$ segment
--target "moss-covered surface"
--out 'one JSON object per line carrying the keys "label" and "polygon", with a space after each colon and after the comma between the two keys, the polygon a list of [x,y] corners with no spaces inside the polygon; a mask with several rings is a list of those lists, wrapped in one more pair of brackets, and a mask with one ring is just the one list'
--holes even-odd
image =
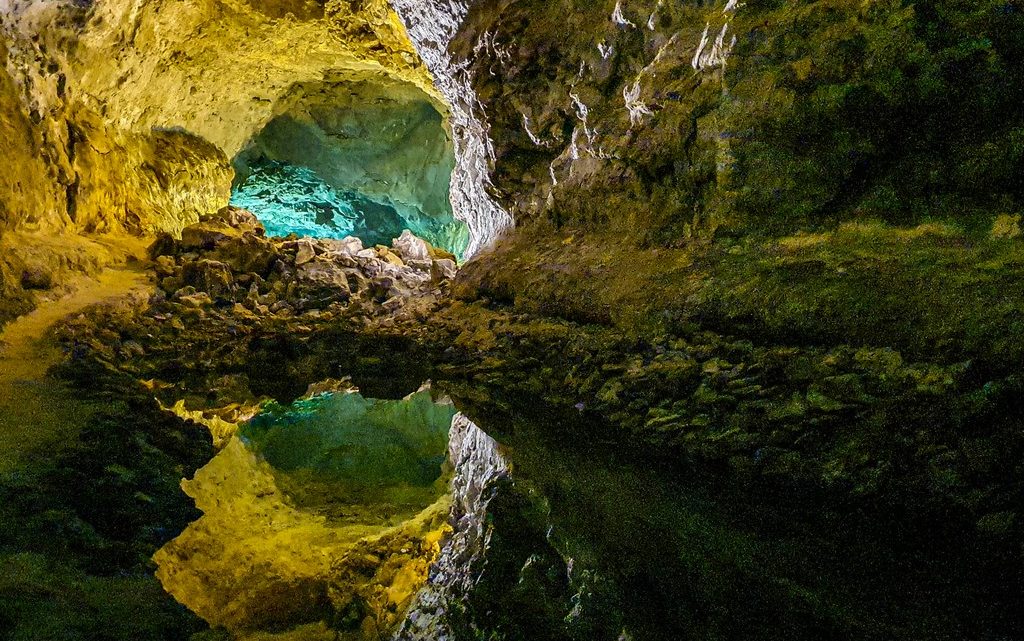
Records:
{"label": "moss-covered surface", "polygon": [[234,638],[256,638],[285,630],[302,640],[301,626],[322,622],[340,639],[381,639],[400,620],[439,551],[438,542],[445,536],[450,505],[444,466],[448,431],[454,411],[449,405],[436,406],[426,390],[406,401],[369,401],[356,393],[318,396],[286,407],[273,407],[247,424],[193,477],[181,485],[204,515],[156,553],[157,576],[165,589],[211,624],[229,629]]}
{"label": "moss-covered surface", "polygon": [[[995,0],[967,3],[951,0],[862,2],[838,0],[746,2],[675,3],[652,0],[579,0],[475,3],[456,47],[469,63],[497,151],[493,177],[500,200],[521,224],[576,225],[612,230],[644,243],[670,246],[721,227],[784,232],[856,218],[875,218],[905,225],[943,218],[984,226],[994,215],[1018,213],[1022,205],[1019,179],[1024,163],[1024,81],[1024,8],[1016,1]],[[724,62],[692,66],[707,25],[706,55],[725,25],[723,47],[737,38]],[[624,20],[611,19],[617,5]]]}
{"label": "moss-covered surface", "polygon": [[748,236],[684,250],[657,248],[638,250],[612,236],[569,230],[553,238],[526,234],[497,247],[496,253],[469,264],[463,271],[457,294],[468,300],[481,297],[534,314],[608,326],[634,336],[682,335],[705,329],[760,342],[805,346],[849,345],[893,348],[908,358],[952,363],[971,360],[977,365],[1007,368],[1021,362],[1024,330],[1021,320],[1024,309],[1024,241],[973,236],[952,226],[932,224],[903,229],[878,223],[848,223],[825,233],[800,233],[778,238]]}
{"label": "moss-covered surface", "polygon": [[181,493],[178,483],[213,455],[206,429],[164,413],[137,383],[78,361],[68,371],[77,379],[76,394],[96,407],[74,442],[64,445],[57,453],[39,452],[0,479],[0,637],[21,640],[163,639],[183,640],[206,626],[166,594],[152,575],[151,554],[199,515],[188,498]]}

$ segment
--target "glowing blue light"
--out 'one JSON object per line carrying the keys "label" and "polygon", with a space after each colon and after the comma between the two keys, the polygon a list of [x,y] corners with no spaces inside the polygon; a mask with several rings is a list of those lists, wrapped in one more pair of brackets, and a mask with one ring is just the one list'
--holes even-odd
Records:
{"label": "glowing blue light", "polygon": [[263,159],[249,165],[250,174],[234,188],[231,200],[232,205],[252,211],[262,222],[270,236],[286,236],[293,233],[301,236],[329,238],[359,237],[367,247],[379,244],[388,245],[405,229],[460,256],[469,237],[465,226],[450,216],[434,218],[417,211],[406,211],[404,216],[390,203],[377,202],[356,191],[335,189],[309,168]]}

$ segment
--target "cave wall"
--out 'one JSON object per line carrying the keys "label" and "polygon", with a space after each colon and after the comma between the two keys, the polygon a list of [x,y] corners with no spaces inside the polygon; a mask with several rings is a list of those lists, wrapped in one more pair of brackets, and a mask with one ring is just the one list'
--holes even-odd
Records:
{"label": "cave wall", "polygon": [[2,224],[5,229],[46,233],[151,233],[156,230],[177,231],[200,214],[224,205],[231,174],[224,154],[213,145],[175,126],[134,130],[115,127],[85,102],[85,93],[69,74],[75,42],[73,33],[87,17],[87,11],[73,4],[30,4],[21,9],[7,10],[3,15],[4,47],[0,49],[5,69],[0,75],[0,93],[7,131],[2,144],[12,172],[0,184]]}
{"label": "cave wall", "polygon": [[[391,203],[409,223],[411,230],[421,234],[431,219],[436,219],[438,226],[451,223],[452,211],[449,195],[449,185],[455,160],[443,119],[428,94],[412,84],[395,80],[381,74],[361,80],[298,85],[289,100],[294,106],[267,124],[235,159],[236,184],[247,176],[249,162],[263,158],[311,169],[331,187],[344,191],[355,191],[380,203]],[[416,227],[414,221],[425,223]]]}
{"label": "cave wall", "polygon": [[[269,121],[293,107],[302,87],[379,79],[414,87],[446,117],[445,105],[398,18],[385,0],[312,2],[304,0],[204,0],[199,2],[119,0],[97,3],[72,0],[3,0],[0,4],[0,111],[0,153],[7,165],[0,181],[0,229],[5,236],[0,285],[7,300],[21,295],[22,260],[38,243],[24,235],[42,235],[78,245],[81,238],[145,236],[161,231],[176,233],[202,215],[228,204],[233,171],[228,163]],[[69,265],[68,272],[87,271],[97,265]],[[50,263],[63,262],[58,242]]]}
{"label": "cave wall", "polygon": [[962,3],[940,0],[864,3],[849,1],[672,3],[661,0],[541,1],[484,0],[474,4],[455,39],[454,56],[465,63],[494,143],[493,181],[498,199],[521,225],[530,223],[606,230],[669,246],[725,229],[779,233],[852,219],[872,219],[902,225],[943,218],[968,226],[990,222],[994,215],[1018,213],[1023,203],[1018,177],[1024,169],[1022,90],[1024,8],[1017,0]]}
{"label": "cave wall", "polygon": [[481,251],[513,226],[513,217],[492,196],[491,170],[494,152],[486,119],[480,111],[477,97],[472,87],[473,70],[468,68],[463,57],[452,53],[451,47],[459,29],[476,0],[391,0],[391,4],[405,26],[409,37],[434,79],[434,86],[447,103],[456,161],[451,180],[451,200],[455,216],[468,224],[471,239],[465,253],[468,258]]}

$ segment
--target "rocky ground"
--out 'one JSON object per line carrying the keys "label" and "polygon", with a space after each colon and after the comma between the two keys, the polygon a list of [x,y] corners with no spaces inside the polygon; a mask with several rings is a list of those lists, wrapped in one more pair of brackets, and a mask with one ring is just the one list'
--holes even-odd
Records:
{"label": "rocky ground", "polygon": [[[1024,457],[1019,403],[1024,384],[993,343],[971,348],[974,360],[953,349],[922,350],[910,335],[875,341],[865,321],[846,316],[846,339],[804,341],[798,328],[769,340],[718,331],[715,314],[672,317],[673,303],[646,287],[652,298],[625,317],[605,313],[601,297],[580,294],[596,286],[593,255],[573,262],[573,241],[534,246],[559,279],[510,268],[521,247],[455,271],[451,260],[409,235],[391,247],[363,248],[353,240],[266,239],[248,213],[227,210],[185,230],[181,240],[162,239],[150,251],[160,289],[146,309],[109,309],[68,322],[61,333],[70,357],[68,373],[103,369],[146,382],[166,404],[184,398],[190,410],[214,409],[263,397],[294,399],[316,380],[349,375],[373,395],[398,397],[429,378],[500,440],[520,449],[520,468],[547,492],[548,517],[520,494],[498,491],[494,513],[524,544],[494,543],[510,564],[488,564],[487,579],[463,591],[449,615],[463,631],[483,628],[509,640],[542,628],[550,638],[573,638],[616,621],[650,639],[718,633],[728,638],[851,638],[982,638],[1021,630],[1021,513],[1020,462]],[[531,557],[541,549],[554,573],[569,567],[542,534],[568,496],[589,496],[597,507],[632,483],[610,470],[605,498],[595,497],[590,481],[559,480],[556,462],[576,459],[581,449],[609,448],[663,471],[648,484],[677,521],[673,535],[614,553],[633,533],[594,535],[594,523],[562,522],[597,573],[556,589],[528,579]],[[940,255],[948,283],[978,283],[976,251],[1013,266],[1017,241],[970,249],[972,260],[953,260],[948,237],[925,234],[898,240],[914,251],[899,254],[845,237],[783,247],[773,260],[804,265],[813,257],[821,289],[789,297],[805,305],[826,296],[858,296],[865,279],[879,268],[905,270]],[[647,265],[698,265],[695,305],[731,293],[733,309],[742,309],[765,290],[741,290],[714,274],[756,274],[766,254],[749,247],[743,252],[648,256]],[[581,615],[578,595],[594,589],[596,579],[609,600],[648,580],[662,600],[643,610],[617,609],[610,620],[597,600]],[[992,322],[1008,310],[981,304],[991,296],[981,287],[975,300],[960,296],[960,306]],[[890,328],[924,304],[884,298],[863,315],[868,320],[885,303],[897,313]],[[678,292],[670,273],[647,267],[630,274]],[[938,318],[915,316],[924,332],[946,332]],[[837,262],[845,272],[835,284],[821,272]],[[530,586],[516,599],[498,598],[511,585]],[[607,519],[628,519],[620,508],[605,507]],[[595,468],[605,455],[577,462]],[[643,522],[652,517],[638,512],[627,520]],[[662,559],[660,569],[649,567],[652,555]],[[539,599],[551,607],[529,610]],[[690,543],[704,551],[683,553]]]}

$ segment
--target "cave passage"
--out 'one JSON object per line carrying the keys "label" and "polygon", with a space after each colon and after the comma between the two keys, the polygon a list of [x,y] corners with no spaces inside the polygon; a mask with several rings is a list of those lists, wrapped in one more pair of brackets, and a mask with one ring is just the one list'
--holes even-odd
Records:
{"label": "cave passage", "polygon": [[328,238],[359,237],[366,245],[390,244],[404,229],[460,257],[468,244],[468,228],[454,217],[448,193],[454,161],[453,147],[441,114],[428,96],[413,85],[377,78],[299,86],[283,111],[256,134],[234,160],[236,175],[232,192],[232,204],[257,214],[271,236],[295,235]]}

